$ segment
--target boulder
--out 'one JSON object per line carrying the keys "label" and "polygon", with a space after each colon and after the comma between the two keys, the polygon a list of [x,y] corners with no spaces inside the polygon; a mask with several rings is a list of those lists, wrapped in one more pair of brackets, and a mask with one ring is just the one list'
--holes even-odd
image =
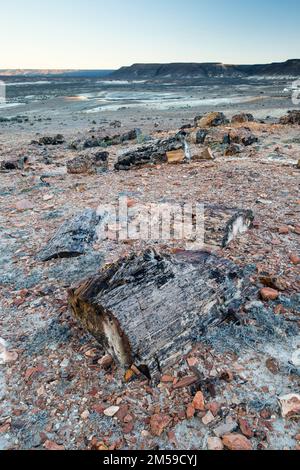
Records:
{"label": "boulder", "polygon": [[195,127],[204,128],[211,127],[215,127],[223,125],[225,125],[228,121],[223,113],[219,112],[210,112],[212,113],[208,113],[203,116],[199,116],[195,118]]}
{"label": "boulder", "polygon": [[75,158],[67,162],[67,170],[69,174],[85,174],[96,173],[100,171],[108,170],[108,162],[109,152],[98,152],[92,155],[82,155]]}

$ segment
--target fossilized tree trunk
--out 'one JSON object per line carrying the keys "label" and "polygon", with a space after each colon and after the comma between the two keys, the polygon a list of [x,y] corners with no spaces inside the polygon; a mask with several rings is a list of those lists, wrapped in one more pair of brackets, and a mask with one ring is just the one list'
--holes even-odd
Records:
{"label": "fossilized tree trunk", "polygon": [[78,287],[69,290],[69,303],[75,315],[83,325],[124,368],[133,365],[147,367],[151,374],[172,363],[183,354],[189,352],[195,339],[200,339],[209,325],[219,324],[232,310],[236,311],[245,300],[249,291],[249,281],[244,276],[243,270],[232,263],[205,252],[182,252],[172,255],[163,255],[149,249],[141,255],[134,255],[105,268],[98,274]]}

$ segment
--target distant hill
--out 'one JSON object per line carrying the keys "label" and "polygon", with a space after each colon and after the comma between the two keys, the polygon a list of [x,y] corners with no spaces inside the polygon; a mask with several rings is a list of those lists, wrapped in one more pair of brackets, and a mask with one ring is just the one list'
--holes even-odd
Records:
{"label": "distant hill", "polygon": [[127,67],[123,67],[111,74],[108,78],[121,79],[158,80],[167,78],[174,79],[201,78],[241,77],[266,76],[277,76],[300,77],[300,59],[295,59],[280,63],[274,63],[262,65],[228,65],[220,63],[181,63],[159,64],[137,64]]}
{"label": "distant hill", "polygon": [[82,78],[80,77],[89,78],[102,78],[112,73],[112,70],[47,70],[17,69],[13,70],[7,69],[0,69],[0,77],[27,77],[29,78],[42,76],[46,78],[62,78],[66,77],[71,78]]}

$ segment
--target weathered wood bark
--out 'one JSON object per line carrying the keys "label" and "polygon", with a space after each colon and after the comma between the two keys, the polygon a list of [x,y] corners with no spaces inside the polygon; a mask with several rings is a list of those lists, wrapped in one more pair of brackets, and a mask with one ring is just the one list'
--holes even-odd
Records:
{"label": "weathered wood bark", "polygon": [[129,367],[133,364],[142,369],[148,368],[151,374],[172,363],[183,354],[189,352],[195,339],[200,339],[208,326],[220,323],[232,310],[237,311],[246,298],[251,288],[248,279],[244,277],[243,270],[232,263],[205,252],[183,252],[172,255],[163,255],[149,249],[141,255],[134,255],[105,268],[101,272],[78,287],[69,290],[69,303],[74,314],[86,328],[122,366]]}
{"label": "weathered wood bark", "polygon": [[88,250],[96,237],[96,230],[101,218],[101,217],[97,215],[96,210],[89,209],[77,214],[72,218],[63,223],[54,236],[42,250],[38,254],[38,259],[42,261],[48,261],[57,258],[67,258],[80,256]]}
{"label": "weathered wood bark", "polygon": [[252,227],[254,219],[254,215],[251,210],[234,208],[228,208],[223,206],[211,205],[205,205],[205,209],[204,214],[205,218],[204,223],[204,240],[206,247],[226,247],[232,240],[245,233]]}

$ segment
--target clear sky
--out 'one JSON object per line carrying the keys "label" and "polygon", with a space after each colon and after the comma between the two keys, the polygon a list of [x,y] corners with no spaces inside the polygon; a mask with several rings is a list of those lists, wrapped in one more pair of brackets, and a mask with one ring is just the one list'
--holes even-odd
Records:
{"label": "clear sky", "polygon": [[300,58],[300,0],[294,0],[33,0],[1,0],[0,15],[1,19],[0,34],[1,45],[0,68],[73,68],[89,69],[116,68],[138,62],[203,62],[244,63],[264,63],[272,61],[281,61],[291,58]]}

